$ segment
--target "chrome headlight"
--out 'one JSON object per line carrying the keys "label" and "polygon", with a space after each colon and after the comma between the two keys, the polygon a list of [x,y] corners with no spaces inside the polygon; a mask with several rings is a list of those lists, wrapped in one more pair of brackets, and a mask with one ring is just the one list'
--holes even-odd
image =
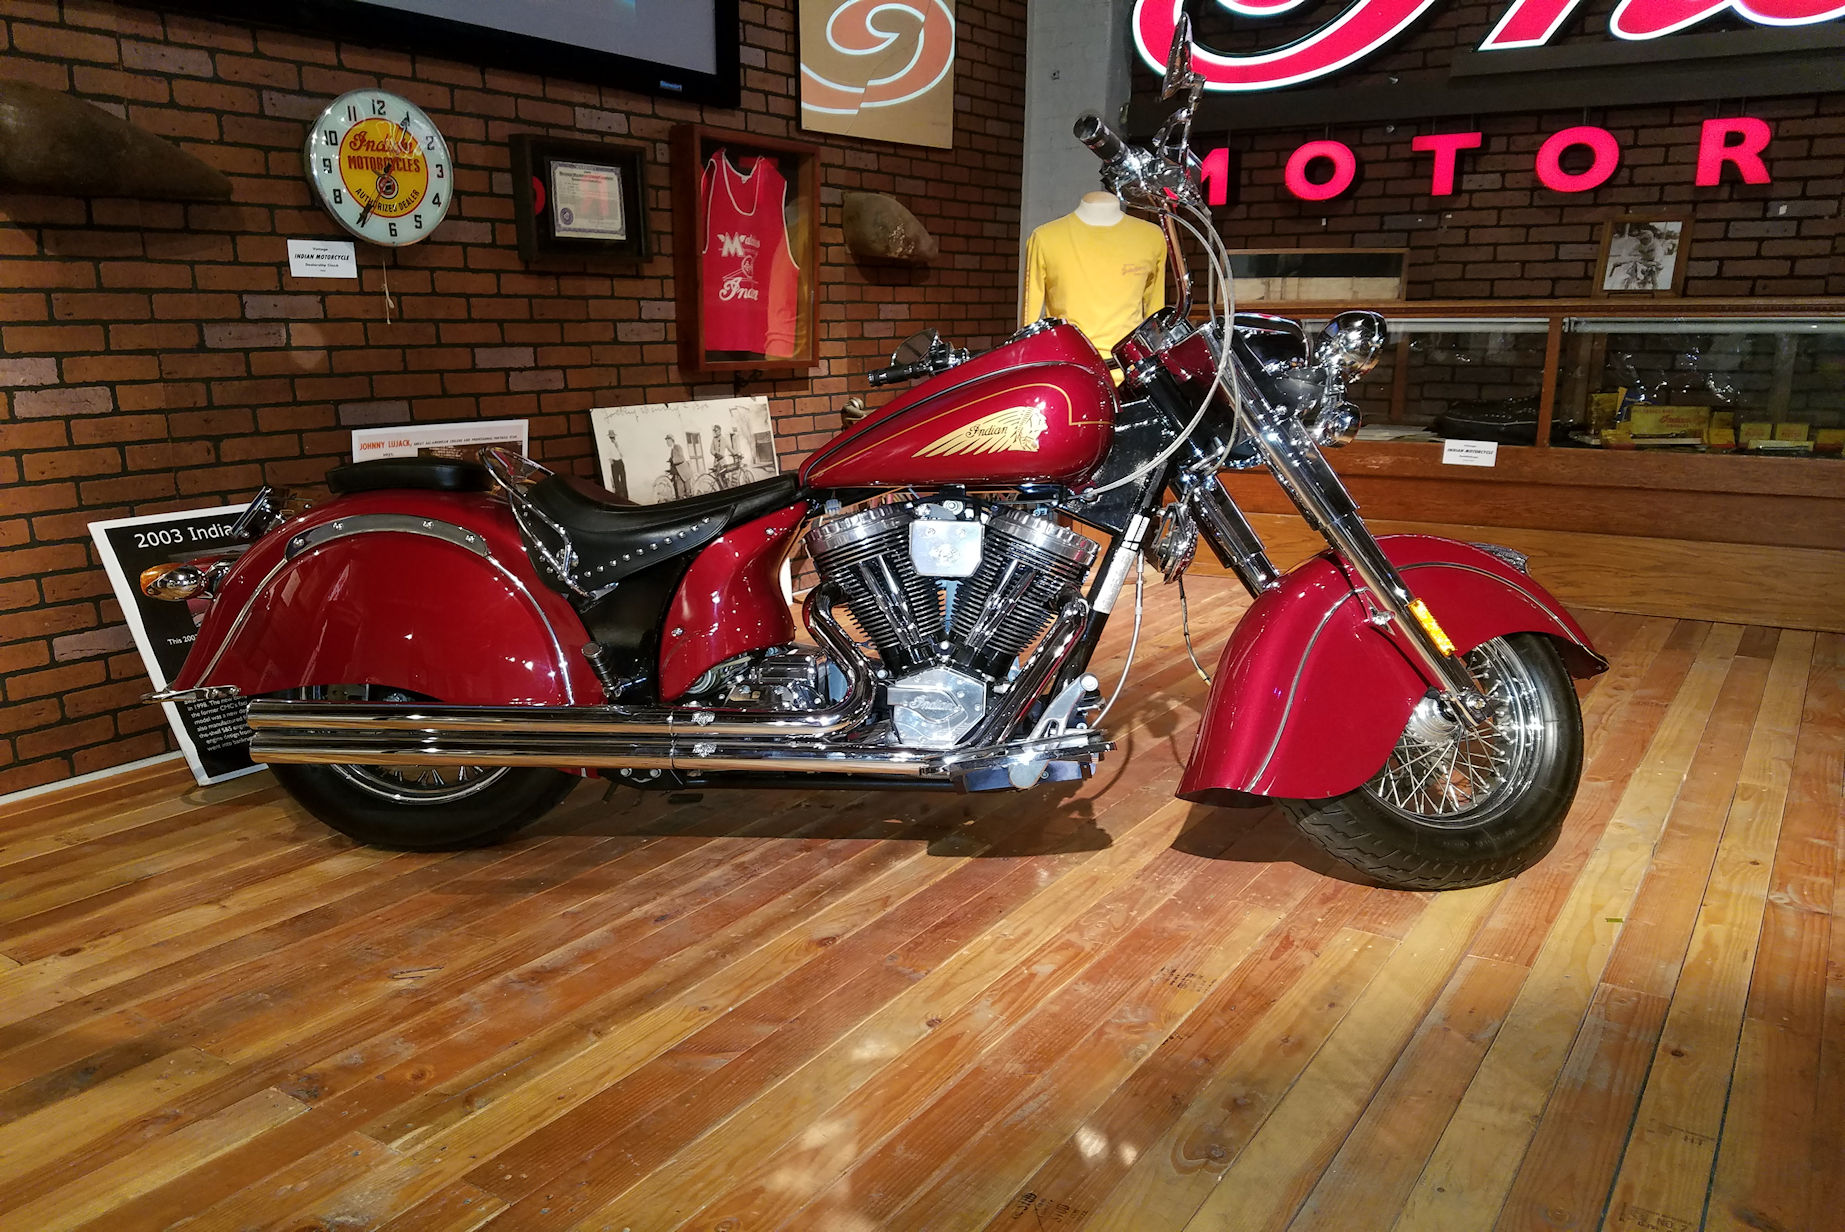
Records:
{"label": "chrome headlight", "polygon": [[1375,312],[1353,310],[1342,313],[1329,322],[1322,331],[1315,350],[1315,357],[1331,380],[1343,384],[1351,383],[1375,366],[1388,335],[1383,317]]}

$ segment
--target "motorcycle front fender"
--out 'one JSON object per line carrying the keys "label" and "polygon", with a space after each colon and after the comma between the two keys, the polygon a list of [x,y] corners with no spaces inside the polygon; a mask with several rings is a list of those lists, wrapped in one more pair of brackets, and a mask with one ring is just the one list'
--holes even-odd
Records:
{"label": "motorcycle front fender", "polygon": [[[1208,802],[1227,793],[1320,800],[1349,792],[1370,779],[1385,763],[1417,703],[1432,687],[1393,633],[1370,622],[1370,603],[1339,562],[1327,552],[1298,566],[1252,604],[1224,650],[1179,792],[1181,798]],[[1463,654],[1494,638],[1518,632],[1554,637],[1572,674],[1590,677],[1608,666],[1560,603],[1510,560],[1472,545],[1428,536],[1383,536],[1378,543]]]}
{"label": "motorcycle front fender", "polygon": [[352,494],[319,505],[256,542],[229,572],[213,601],[174,689],[231,686],[247,698],[305,686],[370,684],[459,705],[596,705],[606,698],[579,649],[589,638],[570,604],[536,577],[508,507],[485,494],[391,489]]}

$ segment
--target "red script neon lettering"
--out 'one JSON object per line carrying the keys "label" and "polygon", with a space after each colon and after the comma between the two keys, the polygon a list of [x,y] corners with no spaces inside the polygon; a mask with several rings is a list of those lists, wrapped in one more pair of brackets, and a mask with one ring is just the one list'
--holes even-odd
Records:
{"label": "red script neon lettering", "polygon": [[[1275,88],[1316,79],[1362,59],[1398,35],[1438,1],[1434,0],[1359,0],[1331,23],[1305,38],[1275,51],[1244,55],[1224,55],[1194,43],[1193,68],[1205,77],[1208,89],[1219,91],[1251,91]],[[1137,0],[1134,16],[1134,36],[1140,55],[1155,71],[1164,71],[1182,0]]]}
{"label": "red script neon lettering", "polygon": [[[1439,0],[1354,0],[1333,21],[1301,39],[1274,50],[1241,54],[1223,54],[1193,42],[1193,67],[1204,77],[1208,90],[1230,92],[1274,89],[1322,78],[1372,55],[1420,19]],[[1755,26],[1799,26],[1829,21],[1845,16],[1845,0],[1622,0],[1610,19],[1610,32],[1625,40],[1647,40],[1670,34],[1727,12]],[[1482,51],[1545,46],[1580,6],[1582,0],[1510,0],[1507,10],[1479,46]],[[1163,73],[1182,0],[1136,0],[1132,19],[1135,44],[1143,61],[1155,71]],[[1257,20],[1295,11],[1304,0],[1216,0],[1239,17]]]}
{"label": "red script neon lettering", "polygon": [[1798,26],[1828,21],[1845,14],[1845,4],[1838,0],[1623,0],[1610,18],[1610,32],[1624,40],[1648,40],[1673,33],[1729,11],[1751,24],[1774,26]]}

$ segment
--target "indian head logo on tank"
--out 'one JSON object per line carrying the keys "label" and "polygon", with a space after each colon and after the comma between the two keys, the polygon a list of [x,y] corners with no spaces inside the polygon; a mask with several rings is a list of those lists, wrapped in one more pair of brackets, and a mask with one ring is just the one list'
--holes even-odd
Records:
{"label": "indian head logo on tank", "polygon": [[[1416,24],[1440,0],[1354,0],[1326,24],[1302,38],[1275,49],[1228,54],[1194,41],[1193,66],[1205,79],[1207,90],[1228,92],[1270,90],[1320,79],[1367,59]],[[1845,17],[1845,0],[1621,0],[1607,21],[1610,35],[1626,41],[1652,40],[1694,27],[1725,14],[1757,26],[1804,26]],[[1483,52],[1547,45],[1581,5],[1583,0],[1507,0],[1497,20],[1478,47]],[[1163,72],[1183,0],[1136,0],[1132,29],[1139,56],[1157,72]],[[1240,18],[1259,19],[1294,13],[1305,0],[1215,0]]]}
{"label": "indian head logo on tank", "polygon": [[1039,451],[1042,438],[1049,429],[1046,414],[1040,405],[1021,405],[988,414],[944,435],[916,452],[917,457],[1006,453],[1034,453]]}
{"label": "indian head logo on tank", "polygon": [[800,0],[802,126],[808,130],[940,148],[952,147],[956,32],[953,0]]}

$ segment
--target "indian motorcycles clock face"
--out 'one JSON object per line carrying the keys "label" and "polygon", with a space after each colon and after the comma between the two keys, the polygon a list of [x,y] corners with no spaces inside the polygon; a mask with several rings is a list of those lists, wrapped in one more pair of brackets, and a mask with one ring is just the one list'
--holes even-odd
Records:
{"label": "indian motorcycles clock face", "polygon": [[324,207],[345,229],[362,239],[390,247],[406,246],[427,238],[448,213],[452,192],[452,165],[445,141],[425,112],[407,100],[383,90],[350,91],[334,100],[316,121],[305,146],[306,172]]}

